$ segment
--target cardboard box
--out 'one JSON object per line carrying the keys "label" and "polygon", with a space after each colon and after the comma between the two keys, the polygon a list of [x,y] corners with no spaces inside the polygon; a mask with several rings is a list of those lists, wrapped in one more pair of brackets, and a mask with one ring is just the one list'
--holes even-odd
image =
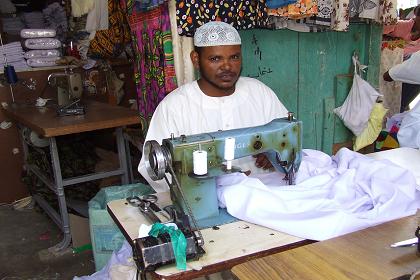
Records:
{"label": "cardboard box", "polygon": [[77,248],[91,243],[90,232],[89,223],[89,219],[87,218],[72,214],[69,214],[69,218],[70,228],[72,240],[72,246],[73,248]]}

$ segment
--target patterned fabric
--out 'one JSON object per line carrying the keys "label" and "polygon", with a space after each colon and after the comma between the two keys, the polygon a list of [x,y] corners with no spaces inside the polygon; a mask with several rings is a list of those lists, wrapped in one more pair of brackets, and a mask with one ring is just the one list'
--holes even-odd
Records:
{"label": "patterned fabric", "polygon": [[130,34],[129,27],[126,20],[124,13],[119,4],[119,0],[108,0],[108,7],[109,29],[105,30],[100,30],[96,32],[94,39],[90,41],[88,56],[98,58],[109,58],[118,57],[124,49],[126,45],[130,42]]}
{"label": "patterned fabric", "polygon": [[143,12],[151,10],[158,7],[160,5],[167,1],[168,0],[126,0],[126,4],[128,8],[127,12],[130,16],[132,13],[134,8],[134,12]]}
{"label": "patterned fabric", "polygon": [[319,25],[330,26],[331,24],[331,14],[333,10],[333,0],[318,0],[318,14],[311,17],[311,20],[313,20],[313,23]]}
{"label": "patterned fabric", "polygon": [[398,17],[397,10],[397,0],[379,0],[379,6],[380,4],[379,11],[379,22],[386,25],[392,24],[396,24],[397,22]]}
{"label": "patterned fabric", "polygon": [[317,0],[298,0],[295,4],[291,4],[285,7],[280,8],[276,9],[268,9],[268,15],[287,17],[290,19],[299,19],[309,17],[317,14],[318,12]]}
{"label": "patterned fabric", "polygon": [[349,9],[350,17],[357,17],[375,20],[375,21],[379,21],[379,14],[378,9],[380,0],[350,0],[349,5]]}
{"label": "patterned fabric", "polygon": [[331,16],[331,29],[337,31],[347,31],[349,26],[349,0],[335,0],[333,6],[333,10]]}
{"label": "patterned fabric", "polygon": [[267,12],[267,8],[264,0],[234,0],[230,1],[222,0],[205,1],[189,0],[178,0],[176,6],[177,12],[177,18],[178,32],[180,35],[193,36],[196,29],[205,23],[211,21],[222,21],[230,24],[239,30],[242,29],[248,29],[258,27],[267,27],[268,21]]}
{"label": "patterned fabric", "polygon": [[134,49],[136,53],[135,74],[138,102],[138,107],[142,121],[142,126],[143,132],[147,131],[148,125],[155,109],[165,95],[177,87],[174,67],[169,15],[167,3],[157,8],[147,12],[136,12],[137,10],[126,5],[127,9],[131,8],[132,13],[129,17],[129,22],[131,29]]}
{"label": "patterned fabric", "polygon": [[285,6],[289,4],[295,3],[298,1],[296,0],[266,0],[266,4],[269,9],[274,9],[279,8]]}
{"label": "patterned fabric", "polygon": [[309,23],[307,23],[307,19],[305,19],[293,20],[281,17],[273,16],[269,16],[269,20],[272,29],[287,29],[292,30],[298,32],[306,32],[310,33],[315,32],[324,32],[328,31],[327,27],[323,26],[320,26]]}

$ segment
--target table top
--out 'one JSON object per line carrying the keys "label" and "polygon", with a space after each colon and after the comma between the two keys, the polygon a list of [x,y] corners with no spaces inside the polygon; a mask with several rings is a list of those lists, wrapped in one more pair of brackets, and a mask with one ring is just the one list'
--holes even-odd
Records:
{"label": "table top", "polygon": [[409,247],[391,248],[390,244],[415,237],[414,234],[417,227],[417,220],[416,216],[410,216],[335,238],[301,247],[247,262],[233,267],[232,271],[240,280],[268,279],[284,280],[289,279],[309,279],[313,280],[338,279],[346,280],[363,279],[369,280],[374,279],[393,279],[406,274],[410,274],[420,267],[420,257],[416,254],[417,246]]}
{"label": "table top", "polygon": [[[183,272],[176,269],[175,265],[169,265],[157,269],[155,273],[155,277],[169,279],[189,279],[223,270],[229,269],[236,264],[242,263],[251,259],[264,256],[308,244],[314,241],[306,240],[247,222],[241,221],[231,223],[219,226],[215,229],[211,228],[201,230],[205,242],[204,249],[207,253],[196,261],[191,261],[187,262],[187,271]],[[109,202],[107,206],[108,211],[123,233],[128,241],[138,238],[139,225],[143,224],[151,224],[139,211],[136,207],[131,206],[126,203],[125,199],[121,199]],[[159,193],[158,203],[161,208],[172,203],[170,201],[169,193]]]}
{"label": "table top", "polygon": [[127,108],[94,101],[87,100],[82,102],[85,106],[86,113],[84,115],[68,116],[58,116],[56,112],[56,106],[48,107],[36,107],[33,105],[25,105],[13,104],[1,109],[7,117],[28,127],[44,137],[51,137],[97,130],[136,124],[140,124],[140,118],[137,111]]}

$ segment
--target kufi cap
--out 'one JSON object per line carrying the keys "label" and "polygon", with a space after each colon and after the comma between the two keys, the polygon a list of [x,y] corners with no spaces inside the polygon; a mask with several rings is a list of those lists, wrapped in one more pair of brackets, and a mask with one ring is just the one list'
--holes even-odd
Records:
{"label": "kufi cap", "polygon": [[219,46],[224,45],[241,45],[241,39],[239,34],[237,30],[231,25],[224,22],[218,21],[213,21],[207,23],[196,29],[194,37],[194,46],[199,47]]}

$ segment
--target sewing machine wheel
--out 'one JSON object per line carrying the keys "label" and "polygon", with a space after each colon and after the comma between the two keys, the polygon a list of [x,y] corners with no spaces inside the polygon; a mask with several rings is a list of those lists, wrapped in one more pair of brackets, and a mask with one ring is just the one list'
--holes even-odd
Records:
{"label": "sewing machine wheel", "polygon": [[144,148],[145,163],[146,169],[148,173],[152,180],[156,181],[157,180],[163,179],[167,170],[167,166],[171,163],[171,157],[169,152],[166,147],[162,146],[155,140],[150,140],[145,143]]}

